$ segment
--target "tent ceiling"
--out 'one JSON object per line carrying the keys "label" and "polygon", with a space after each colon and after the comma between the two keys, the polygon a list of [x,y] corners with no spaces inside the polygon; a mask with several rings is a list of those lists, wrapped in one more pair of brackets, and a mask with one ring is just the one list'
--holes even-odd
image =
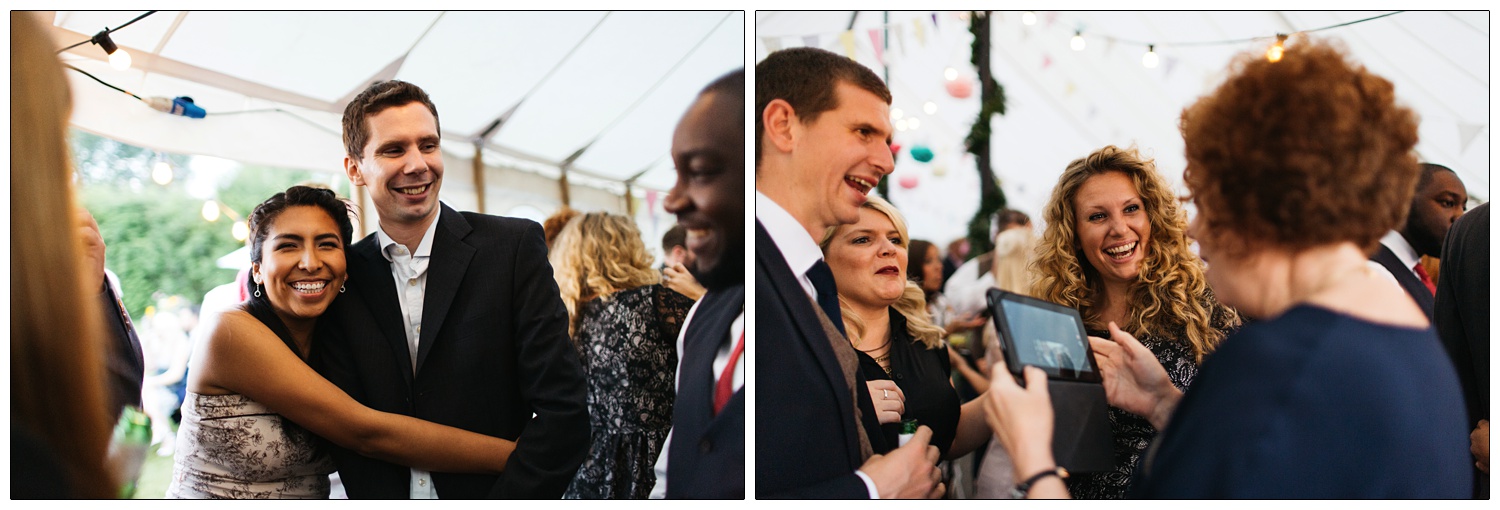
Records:
{"label": "tent ceiling", "polygon": [[[584,174],[619,181],[643,173],[637,183],[662,190],[675,179],[668,154],[672,128],[697,92],[715,77],[744,65],[744,15],[740,12],[270,12],[161,11],[112,34],[117,44],[131,52],[136,64],[130,71],[115,71],[102,64],[103,52],[91,44],[74,48],[65,60],[139,96],[191,96],[211,114],[207,120],[184,119],[138,111],[145,107],[127,96],[79,100],[104,112],[75,112],[74,123],[82,128],[155,148],[322,170],[338,170],[342,150],[337,134],[343,105],[372,79],[402,79],[423,86],[439,109],[446,147],[455,155],[472,157],[472,141],[514,107],[513,115],[487,139],[487,149],[554,167],[587,146],[572,168]],[[53,18],[60,47],[86,38],[106,27],[114,28],[142,13],[61,11]],[[72,72],[76,89],[92,95],[104,87]],[[245,146],[278,147],[281,155],[256,157]],[[278,107],[291,113],[224,115],[231,112]],[[176,141],[184,137],[220,141],[192,146]],[[260,133],[250,139],[215,136],[221,134]]]}
{"label": "tent ceiling", "polygon": [[[1155,158],[1159,169],[1170,180],[1180,184],[1185,161],[1177,121],[1181,110],[1220,82],[1232,57],[1245,50],[1264,51],[1278,34],[1324,27],[1388,13],[1279,11],[1235,12],[1038,12],[1035,25],[1023,25],[1021,11],[996,11],[992,21],[992,73],[1005,88],[1008,112],[992,122],[994,167],[1011,205],[1037,217],[1066,163],[1106,144],[1136,145]],[[914,235],[942,242],[965,235],[965,225],[978,204],[977,175],[962,143],[978,111],[978,94],[957,100],[945,91],[944,68],[956,68],[964,80],[974,80],[967,20],[951,13],[908,12],[864,11],[853,18],[854,59],[888,76],[896,108],[920,121],[919,128],[896,133],[895,141],[904,147],[928,145],[937,157],[923,164],[903,153],[898,159],[890,194],[911,222]],[[1418,150],[1424,159],[1456,169],[1472,195],[1488,201],[1489,173],[1488,12],[1463,12],[1407,12],[1316,34],[1342,40],[1356,60],[1395,84],[1398,99],[1416,111],[1421,119]],[[816,46],[843,54],[852,12],[761,12],[756,13],[756,61],[765,57],[769,47]],[[1161,64],[1152,70],[1141,65],[1147,44],[1155,44]],[[891,46],[877,59],[869,31],[879,30]],[[1069,40],[1081,30],[1086,42],[1084,51],[1072,51]],[[929,100],[938,108],[934,115],[922,111]],[[1229,44],[1173,44],[1243,40]]]}

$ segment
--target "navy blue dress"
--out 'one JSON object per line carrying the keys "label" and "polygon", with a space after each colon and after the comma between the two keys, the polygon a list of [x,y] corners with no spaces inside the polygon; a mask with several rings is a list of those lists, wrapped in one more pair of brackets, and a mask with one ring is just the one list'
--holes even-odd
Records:
{"label": "navy blue dress", "polygon": [[1196,382],[1185,394],[1167,427],[1138,465],[1132,497],[1204,499],[1233,498],[1281,499],[1468,498],[1472,484],[1464,404],[1455,373],[1432,329],[1410,329],[1376,324],[1315,306],[1300,305],[1274,319],[1246,325],[1206,360]]}

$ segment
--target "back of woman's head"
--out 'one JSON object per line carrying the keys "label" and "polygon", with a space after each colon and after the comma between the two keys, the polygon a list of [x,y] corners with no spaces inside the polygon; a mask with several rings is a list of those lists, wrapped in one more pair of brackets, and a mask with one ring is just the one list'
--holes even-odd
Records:
{"label": "back of woman's head", "polygon": [[111,423],[104,397],[106,381],[103,370],[107,353],[98,306],[90,298],[103,290],[89,287],[84,277],[66,134],[71,105],[69,89],[49,31],[35,13],[11,11],[11,304],[11,424],[38,438],[67,470],[68,482],[76,496],[88,498],[114,498],[117,481],[105,463]]}
{"label": "back of woman's head", "polygon": [[569,221],[556,238],[549,257],[562,298],[571,318],[576,322],[578,308],[581,303],[594,298],[607,298],[614,293],[660,282],[660,273],[652,267],[653,260],[633,220],[625,216],[603,212],[591,212],[576,217]]}
{"label": "back of woman's head", "polygon": [[1029,269],[1029,259],[1033,255],[1036,239],[1033,229],[1028,227],[1009,229],[1001,232],[996,238],[994,261],[991,271],[998,289],[1024,294],[1029,293],[1032,279]]}
{"label": "back of woman's head", "polygon": [[1184,177],[1211,236],[1232,235],[1225,242],[1274,246],[1294,251],[1347,240],[1367,249],[1404,220],[1419,172],[1418,162],[1412,150],[1417,140],[1416,114],[1397,104],[1393,84],[1350,60],[1341,46],[1331,41],[1297,36],[1289,41],[1279,62],[1270,62],[1251,51],[1240,55],[1230,64],[1227,81],[1183,111],[1180,124],[1188,167]]}

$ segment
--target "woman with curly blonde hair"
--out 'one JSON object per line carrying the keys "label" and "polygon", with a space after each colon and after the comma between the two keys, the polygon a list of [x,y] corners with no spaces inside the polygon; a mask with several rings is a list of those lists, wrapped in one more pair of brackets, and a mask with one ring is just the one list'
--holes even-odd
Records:
{"label": "woman with curly blonde hair", "polygon": [[903,217],[890,203],[878,197],[869,197],[859,210],[859,222],[828,228],[819,244],[837,283],[841,311],[850,340],[856,350],[883,431],[885,448],[872,438],[877,454],[896,448],[902,419],[914,419],[933,430],[931,442],[949,460],[976,450],[990,434],[984,421],[981,398],[962,406],[950,379],[952,369],[942,327],[933,324],[927,311],[923,288],[906,277],[909,237]]}
{"label": "woman with curly blonde hair", "polygon": [[664,287],[639,231],[630,217],[593,211],[571,219],[557,236],[549,256],[563,301],[569,313],[570,332],[588,380],[587,402],[591,419],[592,439],[588,455],[563,497],[571,499],[646,499],[655,483],[653,468],[671,425],[677,355],[675,342],[683,320],[694,301]]}
{"label": "woman with curly blonde hair", "polygon": [[[1124,149],[1110,145],[1071,162],[1061,176],[1044,211],[1046,226],[1032,264],[1035,279],[1031,288],[1033,296],[1078,309],[1091,335],[1108,337],[1107,325],[1113,323],[1137,336],[1169,371],[1173,384],[1182,389],[1191,384],[1201,362],[1239,321],[1237,313],[1217,303],[1204,275],[1203,264],[1189,249],[1186,217],[1169,185],[1157,172],[1153,161],[1141,156],[1135,148]],[[1112,471],[1076,475],[1068,483],[1075,498],[1123,498],[1133,469],[1146,443],[1157,432],[1145,419],[1111,407],[1110,415],[1115,441],[1116,466]]]}

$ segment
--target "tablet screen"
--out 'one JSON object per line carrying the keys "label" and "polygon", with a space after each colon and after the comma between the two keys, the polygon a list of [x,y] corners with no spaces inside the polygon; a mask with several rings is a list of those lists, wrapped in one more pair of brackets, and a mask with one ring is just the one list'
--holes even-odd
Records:
{"label": "tablet screen", "polygon": [[1020,364],[1040,367],[1054,378],[1075,380],[1080,379],[1095,380],[1097,376],[1081,321],[1075,310],[1036,299],[1004,292],[1002,297],[996,301],[1004,318],[996,323],[1007,350],[1015,352],[1011,358]]}

